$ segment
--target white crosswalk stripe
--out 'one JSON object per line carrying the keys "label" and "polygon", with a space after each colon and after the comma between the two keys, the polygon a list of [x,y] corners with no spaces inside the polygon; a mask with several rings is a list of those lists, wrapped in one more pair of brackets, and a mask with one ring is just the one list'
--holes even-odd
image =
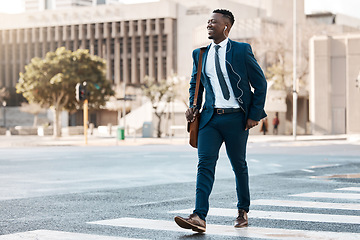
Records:
{"label": "white crosswalk stripe", "polygon": [[342,193],[324,192],[311,192],[309,193],[304,193],[291,195],[291,196],[302,197],[320,198],[324,198],[341,199],[347,199],[356,200],[360,200],[360,194],[354,193]]}
{"label": "white crosswalk stripe", "polygon": [[336,190],[347,191],[351,191],[360,192],[360,187],[346,187],[348,188],[344,188],[334,189]]}
{"label": "white crosswalk stripe", "polygon": [[[263,219],[308,222],[330,223],[328,224],[336,223],[358,225],[360,225],[360,212],[356,215],[321,214],[317,213],[296,212],[276,211],[269,211],[251,210],[249,213],[249,219]],[[271,206],[297,208],[311,208],[312,210],[321,209],[333,210],[336,209],[341,210],[360,211],[360,204],[354,203],[338,203],[330,202],[282,200],[274,199],[260,199],[252,201],[252,206]],[[359,233],[336,232],[322,232],[323,236],[318,235],[319,232],[315,231],[299,230],[306,235],[299,236],[288,235],[287,231],[293,231],[288,229],[275,229],[278,232],[277,239],[287,239],[286,236],[290,239],[311,239],[360,239]],[[360,198],[360,194],[354,193],[332,192],[312,192],[290,195],[294,197],[324,198],[347,200],[356,202]],[[212,208],[208,211],[208,215],[217,216],[230,217],[235,218],[237,211],[236,209]],[[334,190],[345,191],[350,191],[355,192],[360,191],[360,188],[354,187],[349,187],[347,188],[340,188]],[[170,213],[177,213],[187,215],[192,212],[192,209],[182,209],[184,210],[173,211]],[[272,239],[270,236],[264,236],[260,238]]]}
{"label": "white crosswalk stripe", "polygon": [[[128,238],[118,237],[99,235],[88,234],[76,233],[57,231],[45,230],[34,230],[36,231],[31,231],[12,234],[4,235],[0,235],[0,240],[100,240],[98,239],[105,240],[142,240],[140,239]],[[141,239],[144,240],[146,239]]]}
{"label": "white crosswalk stripe", "polygon": [[[252,227],[237,229],[231,226],[207,224],[206,229],[206,234],[214,235],[246,237],[251,239],[254,238],[288,240],[313,239],[332,240],[358,240],[358,234],[354,233],[343,233],[319,231],[295,230],[287,229]],[[184,232],[189,233],[190,231],[185,229],[179,228],[174,221],[130,218],[120,218],[118,219],[114,219],[91,222],[89,224],[96,224],[120,227],[137,228],[153,230]]]}
{"label": "white crosswalk stripe", "polygon": [[316,171],[313,170],[307,169],[301,169],[301,171],[312,173]]}
{"label": "white crosswalk stripe", "polygon": [[[352,201],[349,203],[323,202],[313,201],[306,201],[271,199],[260,199],[252,201],[252,206],[268,206],[292,208],[299,211],[276,211],[252,210],[249,213],[249,219],[257,219],[282,220],[288,222],[312,222],[332,224],[336,223],[349,224],[358,227],[360,223],[360,205],[358,201],[360,194],[354,192],[360,191],[358,187],[337,188],[332,192],[313,192],[290,195],[292,198],[297,197],[338,199]],[[230,225],[223,225],[207,224],[206,230],[206,234],[220,236],[231,236],[242,237],[250,239],[256,238],[267,239],[290,240],[317,240],[351,240],[360,239],[359,233],[343,232],[333,231],[314,231],[301,229],[301,224],[292,224],[292,226],[299,226],[298,229],[288,229],[285,227],[281,228],[281,223],[277,225],[277,228],[268,228],[265,221],[265,226],[260,227],[251,225],[245,228],[237,229]],[[68,232],[45,230],[30,231],[5,235],[0,235],[0,240],[88,240],[134,240],[134,238],[126,238],[122,237]],[[117,219],[112,219],[88,222],[90,224],[118,227],[133,228],[160,231],[167,231],[191,234],[194,233],[189,230],[180,228],[173,220],[161,220],[137,218],[119,218]],[[210,208],[208,215],[215,216],[228,217],[234,219],[237,213],[237,209],[219,208]],[[356,214],[346,215],[318,213],[309,213],[303,212],[303,208],[308,208],[313,211],[317,209],[322,210],[343,210],[352,211]],[[183,214],[186,216],[192,212],[192,209],[184,209],[168,212],[174,214]],[[352,193],[343,193],[347,191]]]}
{"label": "white crosswalk stripe", "polygon": [[[360,224],[360,216],[339,215],[327,214],[302,213],[296,212],[283,212],[267,211],[251,210],[248,215],[250,219],[255,218],[267,219],[282,220],[297,221],[316,222],[339,223]],[[235,217],[237,213],[236,209],[215,208],[211,208],[208,213],[208,215],[214,216]],[[188,214],[192,209],[185,209],[183,210],[174,211],[171,213],[175,213]]]}
{"label": "white crosswalk stripe", "polygon": [[291,207],[300,208],[310,208],[329,209],[350,210],[360,210],[360,204],[346,203],[331,203],[325,202],[303,201],[294,201],[288,200],[262,199],[258,199],[260,200],[255,200],[251,201],[251,205],[254,206],[258,205],[267,206]]}

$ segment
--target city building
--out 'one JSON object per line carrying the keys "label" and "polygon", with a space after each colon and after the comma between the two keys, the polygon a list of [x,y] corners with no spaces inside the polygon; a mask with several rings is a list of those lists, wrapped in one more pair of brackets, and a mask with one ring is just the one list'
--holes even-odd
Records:
{"label": "city building", "polygon": [[360,33],[352,34],[328,36],[325,35],[315,36],[311,39],[310,50],[310,112],[311,134],[356,134],[360,133],[360,125],[359,121],[360,117]]}
{"label": "city building", "polygon": [[[63,9],[38,12],[29,12],[22,14],[5,16],[10,20],[1,27],[1,44],[0,53],[2,57],[0,71],[1,85],[7,87],[15,87],[18,80],[18,73],[24,70],[24,66],[34,57],[44,57],[48,51],[53,51],[59,47],[64,46],[68,49],[75,50],[80,48],[89,49],[90,53],[105,58],[108,64],[107,78],[116,86],[121,86],[122,81],[128,84],[139,84],[146,74],[159,80],[165,78],[172,72],[177,72],[175,63],[176,53],[175,31],[176,27],[175,5],[171,2],[164,1],[154,4],[141,4],[136,6],[128,5],[101,6]],[[162,13],[157,13],[155,9],[162,9]]]}
{"label": "city building", "polygon": [[[105,4],[110,2],[109,0],[25,0],[25,12],[35,12],[47,10],[58,9],[64,9],[74,7],[78,7],[89,6]],[[112,3],[117,0],[111,0]]]}

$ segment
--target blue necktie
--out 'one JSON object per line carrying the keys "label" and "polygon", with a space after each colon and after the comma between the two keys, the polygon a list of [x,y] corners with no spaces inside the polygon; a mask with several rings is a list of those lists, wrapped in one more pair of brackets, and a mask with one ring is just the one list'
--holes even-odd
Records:
{"label": "blue necktie", "polygon": [[229,100],[230,97],[229,90],[226,83],[222,72],[220,67],[219,56],[218,50],[220,47],[219,45],[215,45],[215,52],[216,50],[215,57],[215,66],[217,75],[221,88],[223,95],[226,100]]}

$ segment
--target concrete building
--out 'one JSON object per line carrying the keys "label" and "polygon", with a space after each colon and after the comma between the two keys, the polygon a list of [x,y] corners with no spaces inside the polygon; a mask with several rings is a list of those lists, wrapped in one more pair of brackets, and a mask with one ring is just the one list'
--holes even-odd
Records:
{"label": "concrete building", "polygon": [[[232,0],[197,1],[183,0],[163,0],[158,2],[138,4],[124,4],[50,10],[39,12],[28,12],[20,14],[1,16],[7,20],[0,23],[0,37],[1,54],[5,57],[0,60],[1,67],[0,74],[2,85],[12,87],[17,82],[18,72],[23,71],[25,66],[33,56],[43,57],[47,51],[52,51],[61,45],[73,50],[80,48],[87,48],[92,53],[105,58],[108,62],[108,76],[116,85],[123,81],[134,84],[141,82],[144,75],[149,75],[159,79],[166,78],[172,71],[181,76],[189,76],[192,67],[191,58],[191,51],[198,45],[205,45],[210,42],[206,37],[206,20],[213,9],[222,7],[232,9],[237,19],[231,37],[235,39],[249,39],[261,33],[261,25],[265,18],[277,18],[276,9],[281,5],[287,8],[293,7],[285,0],[278,0],[266,1],[257,7],[242,4]],[[299,16],[303,16],[303,1],[299,1]],[[56,4],[71,2],[70,0],[56,0]],[[35,0],[28,0],[29,3],[40,2]],[[200,33],[199,25],[202,29]]]}
{"label": "concrete building", "polygon": [[35,12],[54,9],[61,9],[74,7],[78,7],[89,6],[105,4],[111,1],[107,0],[25,0],[25,11],[28,12]]}
{"label": "concrete building", "polygon": [[[18,80],[18,73],[24,70],[24,66],[34,57],[44,57],[47,51],[53,51],[59,47],[64,46],[68,49],[75,50],[80,48],[89,49],[90,53],[105,58],[108,64],[107,78],[115,85],[120,85],[122,81],[131,84],[139,84],[146,74],[159,80],[165,78],[172,72],[176,72],[176,66],[175,62],[176,54],[175,30],[176,26],[175,5],[170,2],[165,1],[155,4],[142,4],[135,7],[131,5],[105,6],[77,8],[58,10],[51,10],[40,12],[6,16],[9,21],[0,27],[0,53],[3,58],[0,61],[0,71],[1,85],[7,87],[14,87]],[[163,10],[160,15],[155,11],[159,8]]]}
{"label": "concrete building", "polygon": [[336,14],[329,12],[319,12],[321,13],[316,13],[308,14],[306,17],[308,21],[317,24],[336,25],[345,27],[345,31],[351,31],[355,29],[360,29],[360,19],[342,14]]}
{"label": "concrete building", "polygon": [[356,134],[360,133],[360,87],[359,83],[360,79],[360,34],[346,34],[348,35],[326,36],[316,36],[311,39],[310,52],[310,120],[313,134]]}

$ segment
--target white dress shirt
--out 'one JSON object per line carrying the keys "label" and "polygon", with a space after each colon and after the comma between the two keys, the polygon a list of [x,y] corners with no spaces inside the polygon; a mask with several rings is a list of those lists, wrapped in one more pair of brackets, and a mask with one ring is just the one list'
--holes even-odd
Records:
{"label": "white dress shirt", "polygon": [[228,38],[219,43],[220,47],[218,50],[220,66],[226,83],[229,90],[230,96],[229,100],[226,100],[223,95],[219,81],[217,75],[215,65],[215,47],[216,43],[212,42],[207,56],[205,68],[205,74],[209,77],[215,96],[215,108],[239,108],[239,104],[235,98],[229,78],[226,68],[226,53]]}

